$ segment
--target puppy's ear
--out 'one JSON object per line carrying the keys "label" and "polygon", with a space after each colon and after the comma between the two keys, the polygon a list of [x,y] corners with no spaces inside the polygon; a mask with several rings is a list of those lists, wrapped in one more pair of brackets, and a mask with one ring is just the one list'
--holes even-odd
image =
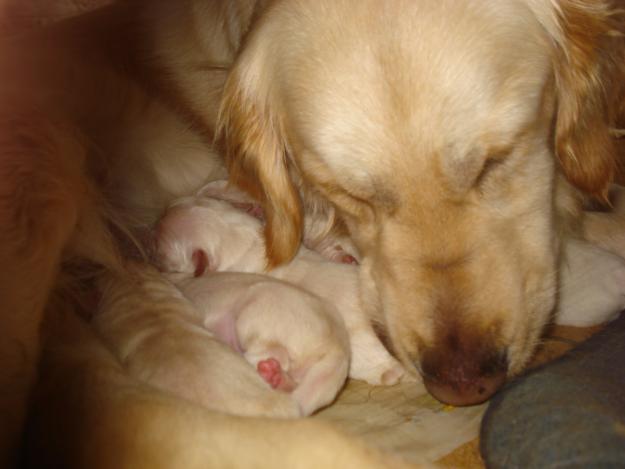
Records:
{"label": "puppy's ear", "polygon": [[552,30],[556,45],[555,73],[557,92],[557,117],[555,125],[555,138],[556,152],[563,172],[570,182],[583,191],[600,199],[607,200],[607,191],[617,168],[617,151],[610,130],[623,95],[623,82],[625,78],[625,43],[623,39],[625,24],[622,11],[612,9],[609,1],[595,0],[553,0],[555,26]]}
{"label": "puppy's ear", "polygon": [[219,117],[217,135],[225,153],[231,181],[260,202],[266,217],[265,234],[269,267],[274,267],[290,260],[296,253],[301,240],[303,223],[300,197],[290,176],[286,141],[281,121],[279,108],[273,96],[270,69],[257,46],[247,46],[237,60],[225,85]]}

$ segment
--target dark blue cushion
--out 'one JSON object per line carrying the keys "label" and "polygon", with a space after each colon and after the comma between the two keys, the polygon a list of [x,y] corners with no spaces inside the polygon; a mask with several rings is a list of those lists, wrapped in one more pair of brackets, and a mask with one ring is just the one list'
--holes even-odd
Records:
{"label": "dark blue cushion", "polygon": [[603,330],[556,361],[547,364],[510,383],[492,399],[482,423],[480,442],[482,455],[488,468],[524,468],[625,468],[625,312]]}

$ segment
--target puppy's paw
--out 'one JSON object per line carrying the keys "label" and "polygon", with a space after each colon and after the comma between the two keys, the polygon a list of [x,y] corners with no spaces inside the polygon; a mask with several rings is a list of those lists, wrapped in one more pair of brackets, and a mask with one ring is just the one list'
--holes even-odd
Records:
{"label": "puppy's paw", "polygon": [[403,381],[406,372],[403,366],[397,362],[393,361],[394,362],[387,365],[378,366],[371,368],[367,371],[354,374],[355,373],[349,373],[352,378],[364,381],[368,384],[375,386],[391,386]]}
{"label": "puppy's paw", "polygon": [[390,386],[394,385],[400,382],[405,374],[405,370],[403,366],[398,363],[389,369],[383,372],[380,378],[380,385]]}

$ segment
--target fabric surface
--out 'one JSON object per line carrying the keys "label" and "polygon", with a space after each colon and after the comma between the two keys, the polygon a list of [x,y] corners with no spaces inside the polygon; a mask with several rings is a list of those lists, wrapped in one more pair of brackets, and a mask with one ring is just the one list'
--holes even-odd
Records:
{"label": "fabric surface", "polygon": [[511,383],[500,393],[493,398],[484,420],[481,435],[481,450],[488,468],[625,468],[625,313],[619,318],[602,331],[560,359],[533,371],[523,378]]}
{"label": "fabric surface", "polygon": [[315,417],[329,420],[339,428],[349,433],[357,435],[373,446],[395,453],[412,462],[434,462],[476,437],[486,405],[461,408],[443,405],[428,394],[422,385],[409,382],[387,387],[374,387],[358,381],[350,381],[335,404],[317,413]]}

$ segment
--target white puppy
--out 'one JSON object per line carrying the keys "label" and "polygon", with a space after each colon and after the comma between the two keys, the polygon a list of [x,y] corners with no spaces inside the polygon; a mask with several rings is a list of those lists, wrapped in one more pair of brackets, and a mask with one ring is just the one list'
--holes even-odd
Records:
{"label": "white puppy", "polygon": [[571,238],[564,245],[564,257],[561,269],[560,287],[558,305],[555,316],[555,323],[561,325],[585,327],[606,323],[617,318],[619,314],[625,307],[625,259],[600,247],[584,241]]}
{"label": "white puppy", "polygon": [[[149,267],[136,266],[134,279],[110,277],[103,283],[101,307],[94,320],[95,328],[132,375],[159,388],[216,410],[242,415],[257,416],[294,417],[308,414],[332,401],[344,383],[347,373],[349,355],[348,342],[343,326],[327,310],[327,305],[316,297],[293,286],[264,276],[240,274],[217,274],[183,282],[182,290],[202,308],[196,308],[172,283]],[[227,344],[245,354],[247,361]]]}
{"label": "white puppy", "polygon": [[194,303],[202,316],[204,326],[236,352],[242,354],[264,380],[274,389],[292,393],[292,397],[299,407],[302,415],[310,415],[316,410],[332,402],[344,384],[347,377],[350,355],[349,342],[345,326],[333,306],[312,294],[291,284],[262,275],[243,273],[214,273],[184,280],[177,284],[184,295]]}
{"label": "white puppy", "polygon": [[[257,209],[246,196],[233,189],[227,188],[223,182],[209,184],[195,196],[181,199],[174,203],[157,225],[155,237],[155,260],[161,269],[184,277],[199,276],[208,271],[264,272],[266,266],[265,249],[262,226]],[[268,272],[270,276],[290,282],[316,294],[334,305],[346,324],[349,335],[352,355],[348,376],[374,384],[395,384],[404,374],[404,369],[388,352],[377,337],[361,306],[357,278],[357,265],[331,262],[317,253],[302,246],[293,262]],[[212,197],[222,197],[230,201],[219,200]]]}

